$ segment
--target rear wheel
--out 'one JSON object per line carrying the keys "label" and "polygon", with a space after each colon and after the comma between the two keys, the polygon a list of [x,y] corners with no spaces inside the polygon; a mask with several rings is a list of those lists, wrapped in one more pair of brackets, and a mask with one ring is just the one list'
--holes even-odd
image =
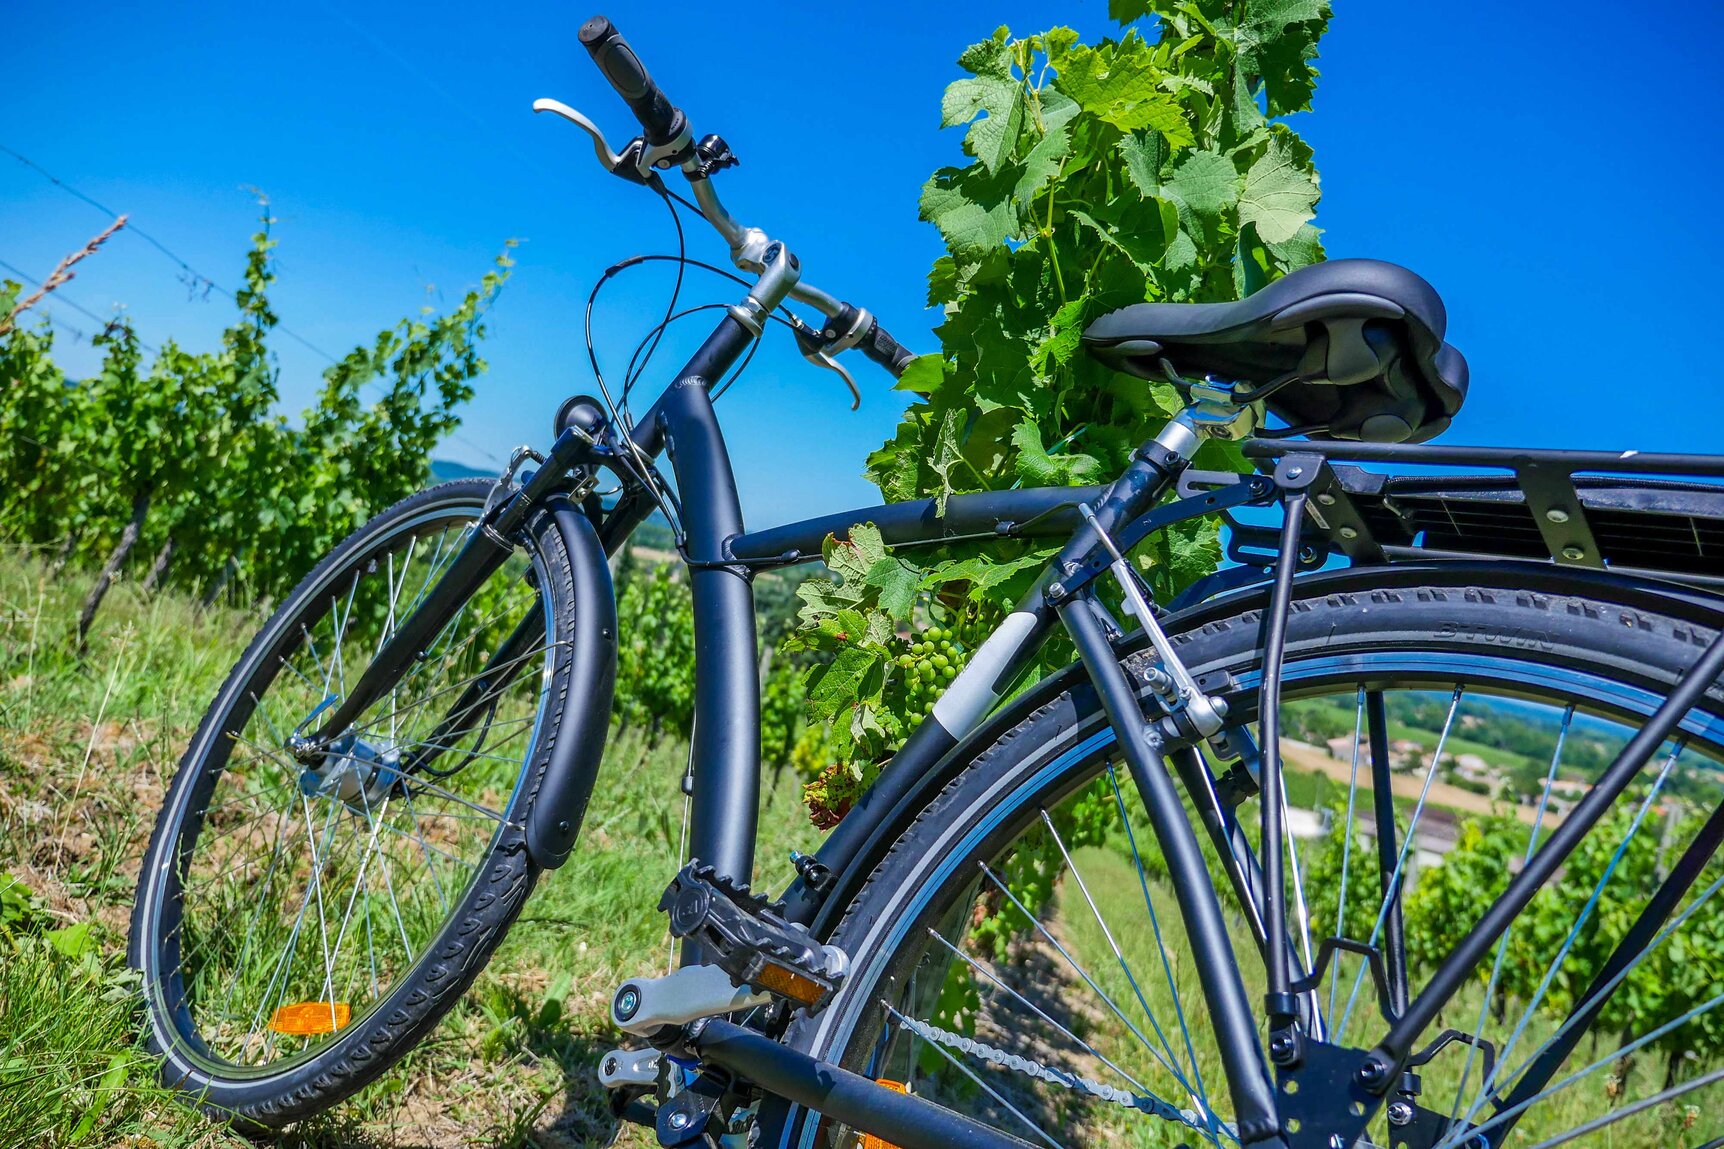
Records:
{"label": "rear wheel", "polygon": [[321,1111],[378,1076],[412,1047],[455,1002],[504,935],[538,876],[524,846],[522,822],[555,737],[571,667],[557,622],[570,617],[571,563],[556,531],[532,520],[523,545],[458,608],[424,652],[313,768],[293,757],[288,742],[344,696],[385,640],[437,581],[478,522],[492,484],[466,480],[423,491],[378,516],[337,547],[287,598],[253,641],[213,703],[172,780],[140,875],[130,957],[143,976],[150,1046],[164,1058],[162,1077],[209,1111],[271,1129]]}
{"label": "rear wheel", "polygon": [[[834,1004],[787,1035],[798,1048],[937,1101],[1037,1145],[1237,1145],[1236,1113],[1195,971],[1220,955],[1191,952],[1166,867],[1112,734],[1087,687],[1056,696],[986,749],[927,806],[854,899],[832,940],[853,956],[853,971]],[[1391,975],[1404,971],[1414,994],[1715,632],[1610,601],[1482,587],[1431,585],[1298,599],[1289,627],[1283,724],[1288,796],[1290,937],[1306,969],[1324,938],[1340,935],[1389,951]],[[1698,1146],[1724,1134],[1724,867],[1705,847],[1721,822],[1724,699],[1716,687],[1471,978],[1437,1024],[1491,1044],[1451,1043],[1424,1065],[1403,1124],[1380,1112],[1360,1145]],[[1307,1030],[1353,1048],[1368,1048],[1386,1028],[1366,963],[1342,954],[1311,997]],[[1236,716],[1255,719],[1261,616],[1255,609],[1175,636],[1196,673],[1229,672],[1244,691]],[[1652,944],[1589,999],[1589,985],[1690,847],[1701,867]],[[1199,828],[1250,1000],[1259,1006],[1265,986],[1255,916],[1225,872],[1228,858]],[[860,1141],[851,1131],[795,1113],[784,1144],[847,1147]],[[1259,798],[1237,809],[1243,841],[1256,850]],[[1565,1019],[1594,998],[1605,1006],[1565,1029]],[[1396,921],[1404,916],[1408,956],[1397,963]],[[1188,777],[1210,785],[1209,766],[1187,760]],[[1392,818],[1393,837],[1377,835],[1378,812]],[[1388,752],[1373,771],[1372,744]]]}

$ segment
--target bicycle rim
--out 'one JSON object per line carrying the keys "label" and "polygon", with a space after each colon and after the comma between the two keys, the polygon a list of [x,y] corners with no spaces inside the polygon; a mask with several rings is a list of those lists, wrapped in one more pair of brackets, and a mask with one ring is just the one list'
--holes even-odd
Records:
{"label": "bicycle rim", "polygon": [[[545,713],[554,663],[551,606],[538,591],[540,558],[519,552],[480,586],[388,693],[363,714],[315,769],[299,762],[285,749],[289,739],[342,697],[386,639],[436,582],[472,529],[481,505],[464,500],[427,507],[383,526],[296,596],[260,638],[181,768],[197,771],[171,811],[173,838],[146,907],[148,944],[158,947],[160,975],[148,987],[178,1035],[180,1052],[205,1071],[227,1079],[272,1075],[310,1060],[362,1025],[404,984],[457,914],[500,837],[513,826]],[[456,728],[446,724],[468,686],[500,674],[507,682],[464,711]],[[500,664],[491,655],[522,624],[539,635]]]}
{"label": "bicycle rim", "polygon": [[[917,844],[935,859],[870,934],[851,938],[862,958],[824,1044],[848,1067],[907,1087],[1036,1144],[1236,1144],[1233,1116],[1195,972],[1164,867],[1109,729],[1094,723],[971,817],[948,811],[949,834]],[[1384,950],[1392,917],[1382,906],[1367,691],[1383,694],[1395,831],[1385,870],[1404,888],[1412,992],[1490,902],[1660,697],[1603,675],[1509,657],[1383,651],[1291,660],[1285,685],[1290,931],[1299,967],[1309,969],[1324,938],[1337,934]],[[1469,1146],[1465,1128],[1523,1145],[1555,1146],[1609,1133],[1614,1147],[1665,1146],[1720,1133],[1724,1090],[1708,1059],[1688,1055],[1724,1029],[1724,956],[1723,869],[1713,857],[1671,912],[1667,929],[1616,977],[1606,1008],[1578,1048],[1513,1110],[1495,1104],[1544,1067],[1609,954],[1724,794],[1717,771],[1724,726],[1696,712],[1517,924],[1438,1023],[1492,1043],[1489,1068],[1480,1046],[1454,1042],[1420,1068],[1419,1131],[1378,1116],[1361,1144]],[[1354,1047],[1369,1046],[1384,1028],[1367,963],[1342,954],[1309,1000],[1307,1032]],[[1204,842],[1251,1000],[1260,1002],[1265,983],[1251,914],[1231,892],[1210,842]],[[1680,970],[1687,997],[1646,1004],[1646,990]],[[1257,800],[1240,807],[1245,840],[1257,851]],[[847,1144],[848,1132],[828,1126],[802,1142]]]}

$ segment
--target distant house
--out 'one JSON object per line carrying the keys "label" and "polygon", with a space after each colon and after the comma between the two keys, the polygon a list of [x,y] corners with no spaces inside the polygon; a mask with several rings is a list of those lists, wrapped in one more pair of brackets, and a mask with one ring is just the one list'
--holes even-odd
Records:
{"label": "distant house", "polygon": [[[1325,744],[1330,757],[1345,761],[1351,761],[1354,755],[1355,739],[1353,735],[1342,735],[1326,740]],[[1368,763],[1370,755],[1369,748],[1365,746],[1360,748],[1360,763]]]}
{"label": "distant house", "polygon": [[1487,782],[1495,781],[1495,772],[1492,766],[1479,755],[1472,753],[1462,753],[1453,760],[1457,775],[1472,781]]}
{"label": "distant house", "polygon": [[1408,739],[1395,739],[1390,744],[1389,762],[1392,770],[1412,770],[1424,765],[1425,749],[1422,743]]}

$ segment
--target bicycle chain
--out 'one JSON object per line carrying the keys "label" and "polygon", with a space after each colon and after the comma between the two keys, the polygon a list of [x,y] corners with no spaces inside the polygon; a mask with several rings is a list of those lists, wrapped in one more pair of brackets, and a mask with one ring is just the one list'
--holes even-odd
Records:
{"label": "bicycle chain", "polygon": [[[1211,1129],[1194,1109],[1181,1109],[1169,1102],[1152,1096],[1140,1095],[997,1049],[984,1043],[909,1017],[894,1010],[898,1024],[925,1040],[977,1057],[991,1064],[1076,1091],[1083,1092],[1102,1100],[1187,1126],[1198,1132],[1209,1134]],[[1230,1123],[1218,1123],[1218,1128],[1232,1136],[1238,1136]]]}

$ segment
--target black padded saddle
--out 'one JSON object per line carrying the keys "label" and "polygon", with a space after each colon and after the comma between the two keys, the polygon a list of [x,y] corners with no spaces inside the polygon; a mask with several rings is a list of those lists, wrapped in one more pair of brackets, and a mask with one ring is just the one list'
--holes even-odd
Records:
{"label": "black padded saddle", "polygon": [[1313,437],[1384,442],[1425,441],[1445,429],[1465,399],[1469,370],[1461,353],[1444,341],[1447,314],[1438,294],[1424,279],[1397,265],[1368,259],[1340,259],[1300,268],[1237,302],[1202,304],[1143,303],[1104,315],[1088,327],[1082,340],[1092,353],[1115,369],[1144,378],[1167,379],[1167,365],[1182,379],[1210,376],[1261,391],[1268,410]]}

